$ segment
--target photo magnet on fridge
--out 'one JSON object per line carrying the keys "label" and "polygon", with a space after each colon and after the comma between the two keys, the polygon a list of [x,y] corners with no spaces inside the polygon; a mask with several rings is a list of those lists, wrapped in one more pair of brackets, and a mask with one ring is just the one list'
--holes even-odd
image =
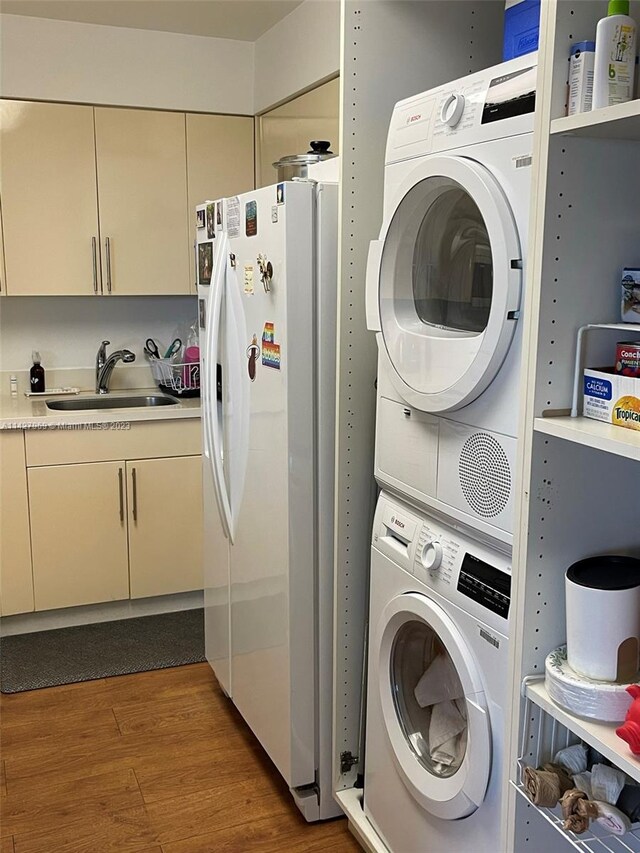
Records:
{"label": "photo magnet on fridge", "polygon": [[213,242],[198,243],[198,284],[203,285],[210,285],[212,272],[213,260]]}
{"label": "photo magnet on fridge", "polygon": [[256,236],[258,232],[257,213],[257,205],[256,201],[248,201],[245,206],[245,230],[246,236]]}
{"label": "photo magnet on fridge", "polygon": [[262,341],[262,362],[263,366],[279,370],[281,365],[281,352],[280,345],[275,342],[275,326],[273,322],[265,322],[263,330]]}
{"label": "photo magnet on fridge", "polygon": [[197,209],[196,212],[196,227],[199,229],[205,227],[205,209]]}
{"label": "photo magnet on fridge", "polygon": [[215,237],[215,203],[207,204],[206,211],[206,218],[207,236],[210,240]]}
{"label": "photo magnet on fridge", "polygon": [[276,190],[276,199],[278,206],[285,203],[285,183],[278,183]]}
{"label": "photo magnet on fridge", "polygon": [[217,230],[221,230],[223,226],[223,205],[221,200],[216,203],[216,226]]}
{"label": "photo magnet on fridge", "polygon": [[260,354],[260,348],[257,343],[257,337],[254,333],[251,343],[247,349],[246,353],[248,360],[248,374],[251,381],[255,381],[256,375],[256,368]]}

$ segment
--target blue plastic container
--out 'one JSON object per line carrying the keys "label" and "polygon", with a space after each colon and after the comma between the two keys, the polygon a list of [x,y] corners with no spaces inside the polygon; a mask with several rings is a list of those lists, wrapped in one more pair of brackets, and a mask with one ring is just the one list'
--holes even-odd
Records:
{"label": "blue plastic container", "polygon": [[507,0],[505,11],[503,49],[503,60],[509,60],[537,50],[539,41],[540,17],[541,0]]}

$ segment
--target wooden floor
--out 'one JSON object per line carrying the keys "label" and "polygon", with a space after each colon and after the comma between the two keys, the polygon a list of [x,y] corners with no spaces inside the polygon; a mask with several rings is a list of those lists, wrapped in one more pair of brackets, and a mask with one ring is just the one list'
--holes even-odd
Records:
{"label": "wooden floor", "polygon": [[223,696],[207,664],[194,665],[1,697],[1,853],[277,853],[356,853],[361,850],[349,832],[345,819],[311,826],[300,817],[281,779],[228,699]]}

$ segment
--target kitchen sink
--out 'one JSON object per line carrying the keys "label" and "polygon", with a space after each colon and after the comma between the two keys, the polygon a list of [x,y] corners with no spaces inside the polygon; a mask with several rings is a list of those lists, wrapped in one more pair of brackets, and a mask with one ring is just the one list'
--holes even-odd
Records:
{"label": "kitchen sink", "polygon": [[113,396],[108,395],[102,396],[46,401],[47,409],[58,411],[78,411],[127,408],[138,408],[175,405],[179,404],[177,400],[168,396],[157,394],[155,395],[119,396]]}

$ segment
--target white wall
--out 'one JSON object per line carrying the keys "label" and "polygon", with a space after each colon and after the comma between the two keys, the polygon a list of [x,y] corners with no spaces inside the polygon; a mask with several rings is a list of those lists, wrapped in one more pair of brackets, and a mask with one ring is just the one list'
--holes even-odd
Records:
{"label": "white wall", "polygon": [[3,14],[0,18],[0,97],[34,99],[238,114],[253,114],[254,44],[249,42],[89,24]]}
{"label": "white wall", "polygon": [[340,0],[306,0],[301,5],[268,31],[255,42],[255,71],[254,112],[260,113],[337,74],[340,68]]}
{"label": "white wall", "polygon": [[135,352],[138,358],[136,364],[145,362],[143,350],[145,338],[151,336],[168,345],[176,327],[186,322],[190,325],[197,317],[197,299],[193,297],[9,297],[0,299],[0,364],[3,371],[17,372],[30,368],[32,349],[40,350],[45,369],[94,367],[98,346],[102,340],[110,340],[114,349],[125,347]]}

